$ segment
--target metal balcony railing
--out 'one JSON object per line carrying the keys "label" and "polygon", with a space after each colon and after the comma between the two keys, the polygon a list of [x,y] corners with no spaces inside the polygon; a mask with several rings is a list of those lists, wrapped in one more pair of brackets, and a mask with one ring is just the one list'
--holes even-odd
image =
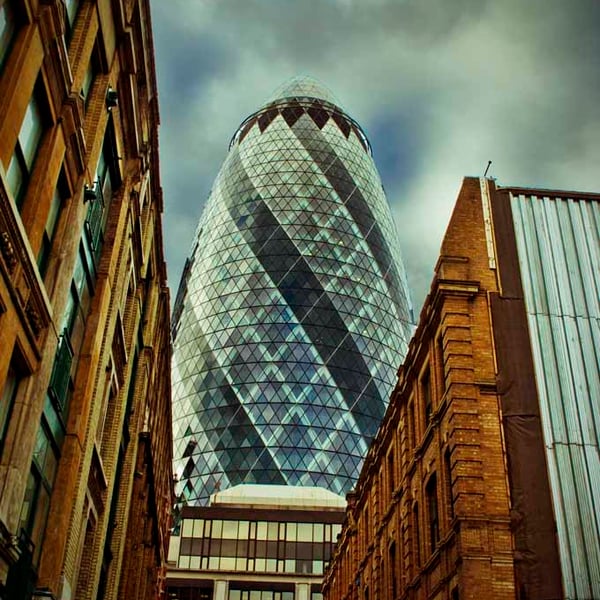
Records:
{"label": "metal balcony railing", "polygon": [[49,388],[55,400],[60,408],[64,409],[66,403],[68,388],[70,380],[70,374],[73,358],[73,351],[70,342],[67,330],[65,329],[60,337],[56,354]]}
{"label": "metal balcony railing", "polygon": [[94,183],[94,191],[96,195],[95,199],[90,201],[85,222],[85,227],[89,242],[93,252],[95,260],[98,261],[100,253],[103,229],[103,218],[105,205],[103,195],[102,184],[99,180]]}

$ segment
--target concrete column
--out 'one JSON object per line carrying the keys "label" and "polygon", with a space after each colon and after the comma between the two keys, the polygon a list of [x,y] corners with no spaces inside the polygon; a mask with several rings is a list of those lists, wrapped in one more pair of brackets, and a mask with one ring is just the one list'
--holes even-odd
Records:
{"label": "concrete column", "polygon": [[214,586],[214,591],[213,600],[228,600],[228,581],[224,580],[216,580]]}
{"label": "concrete column", "polygon": [[295,586],[295,597],[294,595],[295,600],[310,600],[310,584],[306,583],[296,583]]}

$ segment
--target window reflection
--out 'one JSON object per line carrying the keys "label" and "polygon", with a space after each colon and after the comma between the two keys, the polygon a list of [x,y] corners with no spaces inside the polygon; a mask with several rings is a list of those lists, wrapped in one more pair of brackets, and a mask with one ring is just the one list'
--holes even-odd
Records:
{"label": "window reflection", "polygon": [[6,0],[0,7],[0,67],[2,66],[7,55],[16,27],[15,13],[13,7],[13,0]]}
{"label": "window reflection", "polygon": [[198,569],[203,568],[229,570],[313,574],[322,574],[326,563],[330,558],[335,537],[342,527],[339,523],[331,524],[298,522],[249,521],[184,519],[181,530],[182,535],[178,565],[182,568]]}
{"label": "window reflection", "polygon": [[44,125],[39,98],[39,93],[36,89],[30,99],[25,112],[14,151],[7,172],[8,183],[17,206],[21,208],[26,185],[31,175],[36,154],[42,137]]}

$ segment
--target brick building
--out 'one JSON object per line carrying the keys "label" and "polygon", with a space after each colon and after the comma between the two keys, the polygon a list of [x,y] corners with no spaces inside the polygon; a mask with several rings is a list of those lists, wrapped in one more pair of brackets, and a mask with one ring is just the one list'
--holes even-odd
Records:
{"label": "brick building", "polygon": [[172,500],[171,453],[169,302],[161,230],[162,201],[158,165],[158,107],[148,0],[0,0],[0,392],[0,598],[154,598],[161,583]]}
{"label": "brick building", "polygon": [[600,358],[597,349],[600,338],[600,195],[498,187],[489,179],[465,178],[444,238],[431,287],[383,423],[370,449],[356,489],[350,494],[346,520],[323,585],[325,600],[398,598],[447,600],[491,598],[514,599],[600,598],[600,557],[599,512],[593,491],[597,486],[599,434],[596,425],[600,399]]}

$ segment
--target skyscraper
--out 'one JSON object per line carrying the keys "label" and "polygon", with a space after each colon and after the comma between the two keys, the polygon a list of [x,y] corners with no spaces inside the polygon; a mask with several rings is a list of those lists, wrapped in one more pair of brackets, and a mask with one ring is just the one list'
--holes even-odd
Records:
{"label": "skyscraper", "polygon": [[181,478],[183,498],[191,503],[204,503],[212,492],[241,483],[316,485],[341,494],[353,487],[369,443],[382,418],[411,332],[411,307],[394,225],[365,133],[321,84],[309,78],[295,78],[281,87],[269,102],[241,123],[231,142],[229,152],[217,177],[198,227],[193,249],[185,267],[174,309],[173,407],[176,468]]}

